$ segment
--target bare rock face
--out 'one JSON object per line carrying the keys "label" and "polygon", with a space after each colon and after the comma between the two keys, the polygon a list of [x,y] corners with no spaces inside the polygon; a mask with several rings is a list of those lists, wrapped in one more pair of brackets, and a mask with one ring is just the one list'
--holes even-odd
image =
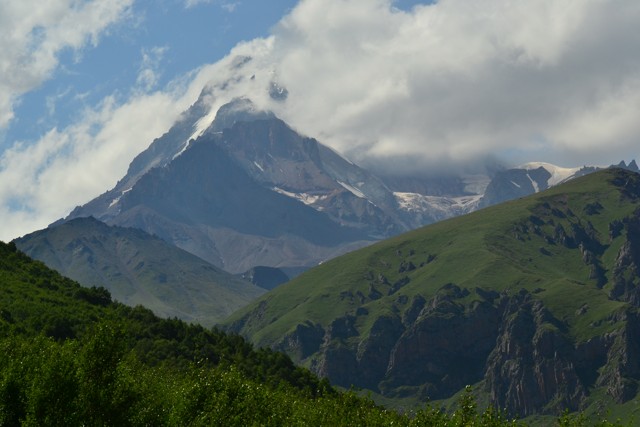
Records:
{"label": "bare rock face", "polygon": [[623,301],[628,302],[636,307],[640,307],[640,212],[636,212],[632,217],[626,218],[622,225],[623,229],[622,233],[626,234],[626,240],[619,251],[615,261],[613,273],[613,287],[610,293],[611,298]]}
{"label": "bare rock face", "polygon": [[484,207],[532,194],[538,190],[543,190],[548,188],[548,181],[552,176],[544,167],[540,167],[532,170],[518,169],[511,169],[504,171],[498,172],[489,184],[483,197],[480,202],[480,207]]}
{"label": "bare rock face", "polygon": [[[393,389],[401,385],[419,388],[423,394],[433,399],[445,398],[466,385],[481,380],[486,359],[494,345],[498,330],[499,315],[496,308],[487,301],[478,303],[468,310],[448,295],[438,295],[421,312],[412,325],[400,336],[391,353],[385,381],[381,386],[383,393],[395,394]],[[460,291],[454,284],[452,288],[454,294]]]}
{"label": "bare rock face", "polygon": [[[565,408],[576,411],[586,396],[586,391],[578,375],[574,361],[574,349],[570,342],[563,336],[558,327],[559,322],[553,318],[540,302],[530,298],[529,294],[523,293],[505,302],[501,330],[494,349],[488,359],[485,378],[491,399],[497,407],[508,408],[510,412],[522,416],[538,413],[542,410],[554,413]],[[550,401],[552,407],[546,407]]]}
{"label": "bare rock face", "polygon": [[315,325],[310,322],[297,325],[293,332],[284,337],[281,344],[277,349],[293,356],[300,361],[310,356],[319,349],[323,341],[325,333],[324,329],[319,325]]}
{"label": "bare rock face", "polygon": [[566,409],[581,410],[591,387],[602,387],[618,402],[623,403],[637,394],[637,380],[640,376],[640,345],[636,342],[640,332],[640,321],[634,309],[612,314],[611,323],[622,322],[623,328],[575,345],[568,336],[565,325],[553,316],[540,300],[524,289],[512,296],[476,289],[473,303],[466,305],[462,302],[471,292],[449,283],[429,300],[419,295],[406,302],[405,312],[378,316],[366,334],[358,328],[358,316],[348,315],[337,318],[325,328],[309,322],[299,325],[276,346],[299,361],[308,360],[312,371],[339,386],[365,388],[392,397],[417,396],[422,399],[447,399],[467,385],[481,383],[494,406],[504,409],[511,415],[522,417],[540,413],[557,414]]}
{"label": "bare rock face", "polygon": [[606,365],[602,369],[596,385],[606,387],[607,393],[619,403],[623,403],[634,397],[637,392],[637,381],[640,376],[640,345],[637,339],[640,335],[640,320],[636,312],[625,312],[619,314],[620,320],[625,321],[625,327],[618,331],[607,336],[611,344],[608,348]]}
{"label": "bare rock face", "polygon": [[351,316],[347,316],[335,319],[325,333],[324,339],[319,351],[320,355],[315,367],[316,374],[335,379],[336,384],[348,387],[352,385],[363,388],[376,389],[378,384],[384,377],[386,372],[390,354],[399,336],[404,329],[401,320],[396,316],[382,316],[376,319],[367,338],[360,340],[355,348],[350,343],[350,339],[358,338],[359,334],[354,325],[355,317]]}

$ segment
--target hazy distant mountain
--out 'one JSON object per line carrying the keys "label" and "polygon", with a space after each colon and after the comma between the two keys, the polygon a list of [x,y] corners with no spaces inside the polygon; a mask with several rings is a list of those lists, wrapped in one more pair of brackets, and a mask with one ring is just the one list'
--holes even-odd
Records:
{"label": "hazy distant mountain", "polygon": [[222,319],[262,294],[264,290],[219,269],[199,258],[141,230],[109,226],[93,218],[79,218],[23,237],[15,240],[16,246],[33,258],[86,286],[103,286],[111,292],[113,298],[128,305],[143,305],[163,317],[175,317],[209,326]]}

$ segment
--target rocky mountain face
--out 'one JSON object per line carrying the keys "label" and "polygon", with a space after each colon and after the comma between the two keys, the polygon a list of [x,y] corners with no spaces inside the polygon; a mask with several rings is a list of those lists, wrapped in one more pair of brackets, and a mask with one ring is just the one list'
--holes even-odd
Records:
{"label": "rocky mountain face", "polygon": [[174,317],[211,326],[254,299],[263,294],[265,290],[233,276],[195,256],[146,233],[137,229],[109,226],[93,218],[80,218],[27,235],[14,241],[18,248],[33,258],[41,261],[62,274],[88,286],[103,286],[109,290],[114,299],[131,306],[143,305],[163,317]]}
{"label": "rocky mountain face", "polygon": [[307,268],[340,254],[433,221],[466,211],[478,196],[462,192],[463,199],[395,192],[381,179],[350,162],[314,139],[301,136],[272,114],[257,110],[249,100],[238,99],[217,109],[214,119],[208,125],[206,120],[212,113],[205,108],[203,99],[195,104],[169,132],[155,141],[133,161],[126,176],[111,190],[72,212],[67,219],[91,216],[112,225],[138,228],[155,235],[215,265],[237,274],[257,266],[284,268]]}
{"label": "rocky mountain face", "polygon": [[[575,178],[597,171],[601,167],[587,166],[579,168],[563,168],[548,163],[534,162],[518,167],[497,172],[490,181],[478,203],[477,207],[482,208],[533,194],[563,183]],[[628,165],[622,160],[616,167],[636,172],[640,171],[636,163],[633,159]]]}
{"label": "rocky mountain face", "polygon": [[363,387],[392,399],[413,396],[434,400],[447,399],[471,383],[497,407],[506,408],[512,415],[557,414],[563,411],[598,407],[600,398],[622,404],[637,396],[640,373],[639,309],[640,223],[640,175],[619,169],[611,169],[592,174],[509,204],[492,207],[452,220],[436,224],[340,257],[301,275],[234,314],[226,323],[228,328],[250,338],[254,343],[280,349],[337,385]]}
{"label": "rocky mountain face", "polygon": [[239,99],[215,109],[206,90],[199,99],[166,134],[156,140],[132,162],[126,176],[111,190],[73,211],[67,219],[92,216],[111,225],[139,228],[234,274],[240,274],[256,266],[290,269],[306,269],[338,255],[382,239],[435,222],[508,200],[535,193],[572,178],[594,171],[594,168],[566,169],[547,164],[537,163],[497,173],[491,180],[485,176],[380,177],[352,163],[312,138],[301,136],[271,113],[259,110],[247,99]]}

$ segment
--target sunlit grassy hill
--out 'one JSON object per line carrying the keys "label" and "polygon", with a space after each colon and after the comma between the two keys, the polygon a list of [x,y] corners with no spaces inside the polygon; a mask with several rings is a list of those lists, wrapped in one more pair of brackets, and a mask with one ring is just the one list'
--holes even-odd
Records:
{"label": "sunlit grassy hill", "polygon": [[538,194],[428,226],[331,260],[269,293],[232,315],[226,322],[228,328],[249,338],[253,343],[286,351],[295,360],[339,385],[364,387],[391,399],[448,399],[468,384],[475,384],[491,402],[521,416],[589,408],[616,403],[628,409],[635,407],[640,369],[633,355],[640,350],[637,308],[640,303],[640,258],[640,174],[612,168],[580,178]]}

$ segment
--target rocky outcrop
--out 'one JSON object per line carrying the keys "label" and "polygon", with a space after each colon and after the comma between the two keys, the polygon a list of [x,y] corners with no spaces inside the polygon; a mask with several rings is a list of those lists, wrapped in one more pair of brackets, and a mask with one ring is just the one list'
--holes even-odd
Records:
{"label": "rocky outcrop", "polygon": [[[566,409],[577,410],[582,409],[592,387],[601,387],[620,404],[637,394],[637,381],[640,377],[640,345],[636,342],[640,332],[640,322],[633,309],[626,309],[612,315],[607,321],[624,327],[575,345],[569,336],[564,323],[553,316],[535,295],[524,290],[512,295],[477,289],[474,294],[453,284],[446,284],[434,297],[427,299],[419,295],[404,302],[405,311],[378,317],[367,331],[358,327],[358,315],[368,315],[364,312],[338,318],[325,328],[310,323],[300,324],[276,346],[300,361],[308,360],[312,371],[339,386],[370,389],[392,398],[410,396],[433,400],[449,398],[468,384],[481,384],[494,406],[502,408],[512,415],[522,417],[540,413],[557,414]],[[472,296],[473,303],[465,303]],[[580,310],[590,310],[587,305]]]}
{"label": "rocky outcrop", "polygon": [[548,188],[548,180],[551,178],[552,174],[543,167],[531,170],[523,169],[511,169],[499,172],[494,177],[489,184],[479,204],[480,207],[485,207],[500,203],[504,201],[526,196]]}
{"label": "rocky outcrop", "polygon": [[640,307],[640,212],[636,212],[633,216],[623,221],[623,228],[626,239],[622,246],[619,250],[614,264],[613,275],[613,286],[610,292],[611,298],[628,302],[637,307]]}
{"label": "rocky outcrop", "polygon": [[[431,300],[422,310],[411,326],[404,332],[395,345],[390,355],[388,368],[382,388],[385,393],[392,395],[397,392],[393,390],[401,385],[420,388],[422,394],[433,399],[445,398],[466,385],[474,383],[482,379],[485,361],[494,345],[498,329],[499,316],[496,307],[487,301],[479,302],[468,308],[456,302],[456,297],[440,294]],[[454,285],[450,285],[448,290],[452,290],[454,294],[462,291]]]}
{"label": "rocky outcrop", "polygon": [[361,386],[370,389],[376,389],[381,381],[385,378],[393,351],[398,339],[404,328],[399,317],[395,316],[383,316],[376,319],[371,328],[368,337],[359,343],[357,351],[357,358],[359,366],[359,374],[362,379]]}
{"label": "rocky outcrop", "polygon": [[614,398],[616,402],[623,403],[631,399],[637,394],[640,375],[640,344],[637,339],[640,334],[640,321],[637,312],[624,311],[611,315],[615,320],[624,322],[624,327],[616,332],[609,334],[605,337],[609,344],[605,363],[595,385],[605,387],[608,394]]}
{"label": "rocky outcrop", "polygon": [[578,410],[586,395],[586,390],[577,372],[574,360],[574,348],[560,330],[560,323],[545,308],[540,301],[535,300],[526,292],[504,302],[505,306],[502,314],[500,334],[488,359],[485,376],[487,390],[493,403],[500,408],[507,408],[512,413],[521,416],[526,416],[542,412],[556,413],[565,409]]}
{"label": "rocky outcrop", "polygon": [[295,329],[292,333],[286,335],[277,349],[294,356],[292,357],[297,360],[302,360],[310,356],[318,350],[322,344],[325,333],[324,329],[319,325],[308,322],[307,323],[297,325]]}

